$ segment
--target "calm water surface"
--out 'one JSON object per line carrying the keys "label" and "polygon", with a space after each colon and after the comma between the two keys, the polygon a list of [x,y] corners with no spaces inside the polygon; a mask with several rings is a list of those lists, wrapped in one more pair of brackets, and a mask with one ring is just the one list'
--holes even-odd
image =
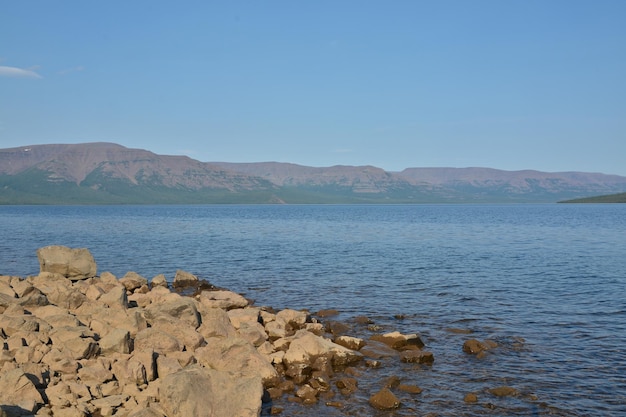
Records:
{"label": "calm water surface", "polygon": [[[359,389],[364,405],[353,404],[343,411],[356,416],[470,415],[626,415],[626,205],[439,205],[307,206],[0,206],[0,274],[25,276],[38,273],[37,248],[53,244],[90,248],[100,271],[109,271],[120,277],[131,269],[149,278],[162,272],[171,279],[177,269],[183,269],[256,300],[256,304],[278,308],[339,309],[343,320],[366,314],[385,330],[420,334],[436,358],[432,367],[397,363],[364,372],[371,373]],[[419,396],[401,396],[404,405],[394,413],[376,413],[365,402],[380,386],[380,380],[393,373],[425,390]],[[462,353],[462,344],[468,337],[497,340],[499,346],[481,360]],[[288,409],[284,415],[343,415],[338,411],[324,406]],[[507,384],[521,391],[519,397],[499,399],[488,394],[487,389]],[[462,398],[468,392],[478,393],[479,404],[465,405]],[[474,331],[471,336],[449,332],[449,327]],[[363,328],[352,331],[365,338],[370,334]]]}

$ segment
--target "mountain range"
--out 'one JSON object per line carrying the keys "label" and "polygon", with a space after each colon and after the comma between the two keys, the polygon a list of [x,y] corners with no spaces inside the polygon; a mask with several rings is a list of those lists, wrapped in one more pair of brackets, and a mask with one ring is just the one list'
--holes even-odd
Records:
{"label": "mountain range", "polygon": [[201,162],[188,157],[159,155],[147,150],[129,148],[113,143],[95,143],[36,145],[0,149],[0,204],[119,204],[302,203],[503,203],[522,202],[526,203],[549,202],[607,194],[626,192],[626,177],[599,173],[569,172],[550,173],[531,170],[507,171],[485,168],[408,168],[396,173],[372,166],[348,166],[312,167],[286,163],[269,162],[251,163]]}

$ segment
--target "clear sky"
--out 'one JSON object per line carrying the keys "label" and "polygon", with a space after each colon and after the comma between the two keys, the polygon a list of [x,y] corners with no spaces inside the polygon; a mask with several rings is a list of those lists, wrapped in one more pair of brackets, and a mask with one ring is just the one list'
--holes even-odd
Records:
{"label": "clear sky", "polygon": [[0,0],[0,148],[38,144],[107,141],[164,154],[184,154],[203,161],[245,162],[278,161],[314,166],[371,165],[394,171],[409,167],[487,167],[510,170],[584,171],[626,175],[626,0],[577,0],[239,1],[98,1]]}

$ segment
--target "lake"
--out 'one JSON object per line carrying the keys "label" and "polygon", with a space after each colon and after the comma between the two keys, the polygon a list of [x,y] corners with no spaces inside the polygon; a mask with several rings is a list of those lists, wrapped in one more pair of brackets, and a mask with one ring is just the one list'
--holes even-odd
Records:
{"label": "lake", "polygon": [[[352,415],[500,415],[522,415],[605,416],[626,414],[626,205],[209,205],[187,206],[0,206],[0,274],[25,276],[38,274],[37,248],[53,244],[89,248],[96,260],[99,272],[109,271],[119,277],[132,270],[150,279],[161,272],[171,279],[180,268],[274,308],[338,309],[344,322],[361,315],[369,317],[385,331],[418,332],[435,358],[434,365],[394,364],[392,369],[370,370],[378,381],[391,373],[400,374],[406,383],[415,383],[425,390],[419,397],[403,399],[403,406],[393,414],[377,413],[367,406],[353,405]],[[469,338],[494,340],[499,344],[481,360],[462,352],[462,344]],[[487,393],[488,388],[509,384],[520,392],[518,397],[496,398]],[[479,405],[464,404],[462,397],[469,392],[478,393]],[[359,387],[365,403],[375,383]],[[471,335],[450,332],[450,328],[472,331]],[[315,407],[300,415],[318,415]],[[366,329],[355,330],[362,337],[368,337]]]}

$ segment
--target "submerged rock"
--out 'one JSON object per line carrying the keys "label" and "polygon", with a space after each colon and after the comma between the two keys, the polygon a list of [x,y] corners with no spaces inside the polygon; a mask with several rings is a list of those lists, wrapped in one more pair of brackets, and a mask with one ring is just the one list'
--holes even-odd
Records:
{"label": "submerged rock", "polygon": [[378,392],[370,397],[369,402],[371,406],[377,409],[382,410],[392,410],[398,408],[400,405],[400,400],[387,388],[383,388]]}

